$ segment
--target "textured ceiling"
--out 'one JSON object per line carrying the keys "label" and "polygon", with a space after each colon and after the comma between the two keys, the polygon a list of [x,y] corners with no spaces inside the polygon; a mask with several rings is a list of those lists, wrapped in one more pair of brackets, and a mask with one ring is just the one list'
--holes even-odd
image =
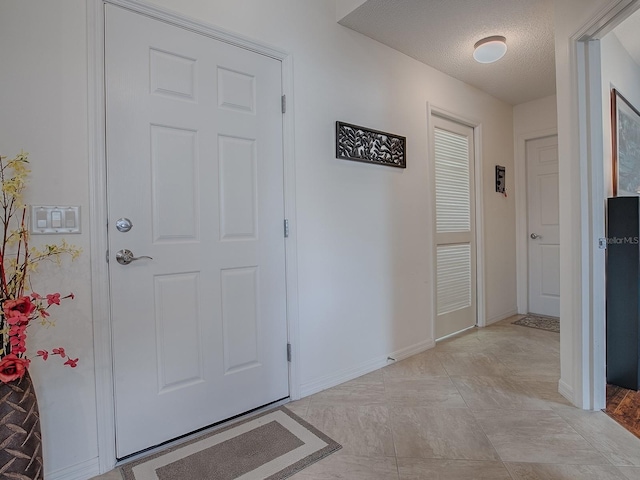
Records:
{"label": "textured ceiling", "polygon": [[624,47],[629,53],[636,63],[640,66],[640,10],[637,11],[615,28],[614,32]]}
{"label": "textured ceiling", "polygon": [[[369,0],[342,19],[339,23],[484,91],[512,105],[555,94],[555,68],[552,0]],[[479,39],[494,35],[501,35],[507,38],[508,52],[502,59],[492,64],[478,64],[473,59],[473,46]]]}

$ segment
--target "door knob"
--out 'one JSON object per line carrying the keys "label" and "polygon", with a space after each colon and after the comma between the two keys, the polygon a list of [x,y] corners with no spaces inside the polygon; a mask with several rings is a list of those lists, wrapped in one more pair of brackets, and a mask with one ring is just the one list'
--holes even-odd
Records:
{"label": "door knob", "polygon": [[534,239],[542,238],[542,236],[535,233],[531,233],[530,238],[536,240]]}
{"label": "door knob", "polygon": [[153,260],[151,256],[145,256],[135,257],[133,252],[127,249],[123,249],[116,253],[116,259],[119,264],[123,265],[127,265],[134,261],[139,260],[144,258]]}
{"label": "door knob", "polygon": [[116,221],[116,229],[121,232],[125,233],[130,231],[133,226],[133,225],[130,219],[126,218],[121,218]]}

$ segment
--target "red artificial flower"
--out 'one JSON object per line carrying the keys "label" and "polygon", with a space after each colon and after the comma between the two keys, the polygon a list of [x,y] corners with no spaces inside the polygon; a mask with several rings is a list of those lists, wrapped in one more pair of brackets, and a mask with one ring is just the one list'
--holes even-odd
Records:
{"label": "red artificial flower", "polygon": [[55,348],[52,350],[52,354],[55,355],[59,355],[63,358],[65,358],[66,354],[64,348],[60,347],[61,348]]}
{"label": "red artificial flower", "polygon": [[18,358],[14,353],[10,353],[0,360],[0,381],[6,383],[23,377],[29,365],[30,361],[28,359]]}
{"label": "red artificial flower", "polygon": [[35,309],[35,307],[31,301],[30,297],[24,296],[14,300],[6,300],[3,304],[3,309],[4,313],[7,318],[16,317],[28,317]]}
{"label": "red artificial flower", "polygon": [[31,295],[31,297],[35,300],[41,299],[42,297],[38,293],[34,292],[32,292]]}
{"label": "red artificial flower", "polygon": [[49,355],[48,351],[44,350],[38,350],[37,353],[37,355],[42,357],[43,361],[45,361],[47,360]]}
{"label": "red artificial flower", "polygon": [[78,358],[74,359],[68,358],[64,365],[68,365],[72,368],[75,368],[77,365],[79,359]]}
{"label": "red artificial flower", "polygon": [[43,319],[51,315],[45,310],[47,309],[42,308],[38,310],[40,315]]}
{"label": "red artificial flower", "polygon": [[13,326],[18,325],[25,325],[27,324],[29,320],[27,316],[21,315],[17,315],[15,316],[7,317],[7,320],[8,324]]}
{"label": "red artificial flower", "polygon": [[49,306],[53,304],[60,305],[60,293],[56,293],[54,294],[47,294],[46,299],[47,297],[47,302]]}

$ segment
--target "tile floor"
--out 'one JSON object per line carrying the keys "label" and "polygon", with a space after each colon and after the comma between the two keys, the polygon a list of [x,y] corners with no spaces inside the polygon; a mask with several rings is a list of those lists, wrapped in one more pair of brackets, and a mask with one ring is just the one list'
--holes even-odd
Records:
{"label": "tile floor", "polygon": [[[559,334],[513,325],[515,317],[483,329],[474,329],[440,343],[433,349],[359,378],[288,405],[291,410],[343,445],[341,450],[293,476],[292,480],[456,480],[460,479],[511,480],[640,480],[640,440],[602,412],[586,412],[573,407],[557,393],[559,373]],[[95,480],[121,480],[118,472],[111,472]]]}

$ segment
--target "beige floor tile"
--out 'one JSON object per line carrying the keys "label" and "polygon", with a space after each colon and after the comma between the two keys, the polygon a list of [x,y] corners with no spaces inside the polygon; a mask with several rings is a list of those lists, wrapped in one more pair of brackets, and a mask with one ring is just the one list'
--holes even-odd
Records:
{"label": "beige floor tile", "polygon": [[515,411],[496,410],[492,411],[479,411],[474,413],[478,421],[502,460],[508,462],[557,463],[595,465],[609,464],[606,458],[599,452],[558,415],[552,411]]}
{"label": "beige floor tile", "polygon": [[305,417],[306,413],[311,401],[311,397],[307,397],[300,400],[290,402],[284,406],[295,414],[303,418]]}
{"label": "beige floor tile", "polygon": [[335,387],[318,393],[310,397],[310,405],[352,405],[356,406],[361,405],[380,405],[384,403],[384,385],[382,373],[374,380],[370,376],[367,380],[358,379],[339,385]]}
{"label": "beige floor tile", "polygon": [[543,436],[567,434],[576,434],[575,430],[553,410],[527,411],[523,411],[515,410],[507,411],[500,409],[473,412],[475,417],[485,433],[489,436],[509,435],[528,436]]}
{"label": "beige floor tile", "polygon": [[506,466],[514,480],[624,480],[625,478],[616,467],[604,465],[564,465],[544,464],[522,463],[507,463]]}
{"label": "beige floor tile", "polygon": [[438,357],[449,375],[452,376],[505,376],[508,372],[507,367],[501,363],[495,355],[484,353],[442,353],[438,352]]}
{"label": "beige floor tile", "polygon": [[536,437],[512,435],[489,436],[490,441],[504,462],[522,462],[597,465],[610,464],[607,459],[578,434],[562,434]]}
{"label": "beige floor tile", "polygon": [[453,382],[471,410],[501,409],[510,410],[517,409],[524,410],[543,410],[552,408],[547,402],[531,395],[524,384],[515,378],[505,377],[495,377],[476,376],[472,377],[452,377]]}
{"label": "beige floor tile", "polygon": [[398,480],[398,475],[395,457],[363,457],[348,455],[332,455],[308,467],[290,478],[294,480]]}
{"label": "beige floor tile", "polygon": [[385,379],[385,390],[384,395],[387,405],[392,406],[426,406],[452,408],[467,408],[467,405],[460,394],[452,381],[448,376],[432,377],[412,377],[405,376],[401,377],[389,377]]}
{"label": "beige floor tile", "polygon": [[548,354],[543,355],[538,352],[537,354],[505,354],[497,353],[496,356],[502,364],[506,365],[507,369],[507,375],[529,375],[533,374],[539,376],[549,376],[555,378],[559,378],[560,374],[560,368],[559,357],[549,356]]}
{"label": "beige floor tile", "polygon": [[394,456],[395,453],[387,406],[347,406],[315,405],[311,404],[307,411],[306,420],[334,440],[341,444],[343,448],[336,455],[340,454],[372,457],[381,456]]}
{"label": "beige floor tile", "polygon": [[89,480],[123,480],[123,477],[121,473],[120,469],[115,469],[111,471],[101,475],[94,477],[93,477]]}
{"label": "beige floor tile", "polygon": [[640,440],[601,411],[586,411],[570,406],[558,406],[553,409],[613,464],[620,466],[640,466]]}
{"label": "beige floor tile", "polygon": [[397,457],[428,458],[440,458],[495,461],[500,459],[470,411],[466,409],[457,408],[395,407],[389,407],[393,435]]}
{"label": "beige floor tile", "polygon": [[640,467],[623,467],[621,466],[616,468],[623,474],[624,478],[628,480],[640,480]]}
{"label": "beige floor tile", "polygon": [[398,458],[399,480],[511,480],[511,477],[502,462],[490,462],[463,460],[415,459],[417,458]]}
{"label": "beige floor tile", "polygon": [[382,369],[383,374],[387,377],[392,376],[396,377],[401,376],[421,376],[425,375],[442,376],[448,374],[442,365],[434,349],[415,355],[409,358],[392,364]]}
{"label": "beige floor tile", "polygon": [[495,345],[499,345],[504,353],[530,353],[534,354],[539,353],[558,355],[560,350],[559,335],[556,333],[530,328],[518,326],[512,326],[508,328],[488,328],[480,329],[477,336],[479,341],[488,346]]}
{"label": "beige floor tile", "polygon": [[572,404],[558,392],[558,382],[559,378],[541,377],[542,376],[528,375],[524,376],[520,375],[516,378],[523,386],[530,396],[537,399],[545,401],[550,408],[557,406],[568,406]]}

